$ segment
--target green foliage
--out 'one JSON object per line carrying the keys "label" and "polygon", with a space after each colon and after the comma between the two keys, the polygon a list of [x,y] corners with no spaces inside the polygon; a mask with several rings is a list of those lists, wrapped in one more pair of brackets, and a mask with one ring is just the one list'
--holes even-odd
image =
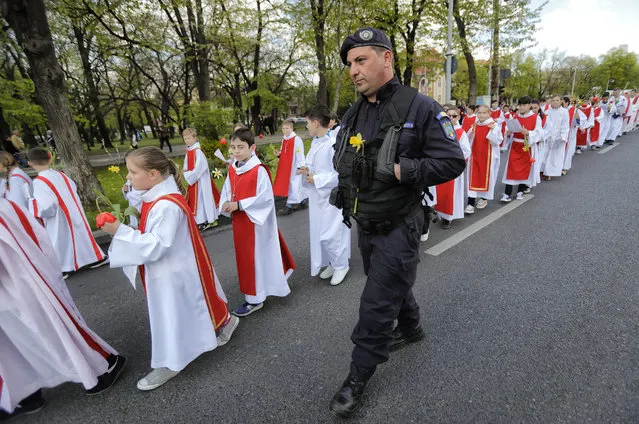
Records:
{"label": "green foliage", "polygon": [[189,109],[190,115],[189,120],[197,130],[199,138],[209,141],[219,140],[221,134],[230,133],[232,129],[234,114],[233,108],[223,108],[217,107],[215,103],[211,102],[202,102],[192,105]]}
{"label": "green foliage", "polygon": [[35,87],[32,80],[19,78],[13,80],[7,79],[4,75],[0,74],[0,107],[2,111],[4,119],[14,128],[20,127],[26,124],[34,128],[37,126],[44,126],[46,123],[46,117],[42,108],[33,101],[35,94]]}

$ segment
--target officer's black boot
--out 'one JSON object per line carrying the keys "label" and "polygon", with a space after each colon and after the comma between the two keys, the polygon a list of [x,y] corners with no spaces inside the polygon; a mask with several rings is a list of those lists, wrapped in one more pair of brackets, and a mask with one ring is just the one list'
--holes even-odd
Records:
{"label": "officer's black boot", "polygon": [[348,418],[360,407],[362,400],[361,398],[367,382],[357,380],[349,374],[349,375],[339,390],[334,396],[329,407],[331,413],[340,418]]}
{"label": "officer's black boot", "polygon": [[408,344],[417,342],[422,340],[425,338],[425,334],[421,326],[419,325],[411,330],[402,330],[399,326],[394,329],[392,333],[393,338],[389,346],[389,351],[395,351],[400,349],[404,347]]}

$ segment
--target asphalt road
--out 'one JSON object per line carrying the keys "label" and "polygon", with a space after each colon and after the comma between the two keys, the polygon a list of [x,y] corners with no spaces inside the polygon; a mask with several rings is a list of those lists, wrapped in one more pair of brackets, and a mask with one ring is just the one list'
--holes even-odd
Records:
{"label": "asphalt road", "polygon": [[[372,423],[574,423],[639,422],[639,350],[636,343],[639,327],[639,251],[637,247],[639,134],[625,136],[619,145],[603,155],[588,151],[575,158],[570,175],[534,188],[534,198],[437,257],[423,254],[414,291],[420,305],[427,339],[393,354],[388,362],[380,367],[367,388],[365,406],[351,422]],[[149,371],[150,349],[148,317],[143,291],[134,291],[120,270],[100,269],[78,274],[67,281],[73,295],[90,326],[128,358],[127,370],[108,394],[87,398],[79,385],[67,384],[44,392],[50,404],[41,413],[15,422],[66,423],[323,423],[340,422],[328,414],[328,402],[347,374],[352,346],[349,337],[356,322],[359,298],[365,280],[354,234],[351,273],[342,285],[335,287],[309,276],[308,215],[304,211],[279,219],[280,227],[299,267],[289,280],[293,292],[286,298],[269,298],[264,309],[242,320],[230,344],[195,359],[175,380],[152,392],[139,392],[135,382]],[[231,231],[220,231],[204,237],[231,306],[243,302],[237,284]],[[434,228],[423,251],[501,207],[495,200],[487,208],[445,230]]]}

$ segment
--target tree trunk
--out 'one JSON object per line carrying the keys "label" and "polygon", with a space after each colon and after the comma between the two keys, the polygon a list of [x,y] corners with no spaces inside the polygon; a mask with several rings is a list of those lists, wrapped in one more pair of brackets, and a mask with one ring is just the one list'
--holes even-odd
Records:
{"label": "tree trunk", "polygon": [[77,42],[82,64],[85,81],[87,85],[87,89],[88,99],[93,110],[93,115],[96,121],[100,136],[104,141],[104,145],[109,148],[113,147],[108,129],[105,122],[100,103],[98,90],[96,86],[89,56],[90,40],[86,40],[86,44],[83,30],[73,24],[73,29]]}
{"label": "tree trunk", "polygon": [[157,134],[156,133],[156,128],[154,124],[154,120],[146,106],[143,106],[142,108],[148,124],[151,128],[153,138],[158,138]]}
{"label": "tree trunk", "polygon": [[88,157],[82,145],[81,139],[71,111],[67,95],[63,71],[57,60],[43,0],[0,0],[0,5],[4,17],[14,31],[17,39],[27,58],[39,101],[44,109],[55,138],[65,172],[76,182],[79,196],[82,202],[86,204],[94,201],[96,197],[94,190],[102,190],[90,164]]}
{"label": "tree trunk", "polygon": [[314,31],[315,47],[315,51],[318,62],[319,83],[316,97],[318,104],[328,105],[327,65],[326,64],[325,37],[325,27],[326,13],[324,0],[310,0],[312,15],[312,23]]}
{"label": "tree trunk", "polygon": [[489,87],[492,100],[499,100],[499,86],[500,68],[499,70],[500,57],[499,46],[500,42],[499,38],[500,34],[499,28],[500,16],[500,0],[493,0],[493,51],[491,67],[491,87]]}
{"label": "tree trunk", "polygon": [[472,105],[476,104],[477,90],[477,76],[474,58],[467,39],[465,23],[459,13],[458,4],[459,0],[454,0],[453,5],[453,13],[460,37],[462,50],[468,66],[469,80],[468,102]]}

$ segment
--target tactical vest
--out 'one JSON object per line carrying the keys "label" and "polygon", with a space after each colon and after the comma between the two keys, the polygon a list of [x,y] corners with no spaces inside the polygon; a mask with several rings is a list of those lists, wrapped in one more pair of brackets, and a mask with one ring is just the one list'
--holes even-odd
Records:
{"label": "tactical vest", "polygon": [[423,188],[410,185],[401,185],[395,176],[394,167],[398,144],[405,122],[415,122],[416,107],[411,112],[411,106],[417,94],[415,89],[400,85],[382,106],[379,130],[374,139],[365,141],[359,153],[349,140],[359,132],[355,128],[358,115],[364,101],[363,97],[345,114],[338,137],[337,150],[334,155],[333,164],[339,175],[339,183],[331,195],[331,203],[343,211],[344,222],[349,228],[351,215],[366,231],[385,233],[400,225],[403,220],[421,209],[421,203]]}

